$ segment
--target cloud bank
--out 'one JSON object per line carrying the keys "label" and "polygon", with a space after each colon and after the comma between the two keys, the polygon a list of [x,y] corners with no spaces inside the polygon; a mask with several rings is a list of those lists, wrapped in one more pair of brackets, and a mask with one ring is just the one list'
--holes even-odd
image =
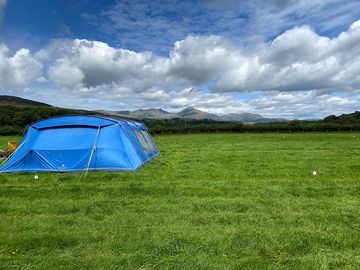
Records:
{"label": "cloud bank", "polygon": [[[301,115],[301,109],[310,110],[305,107],[297,107],[297,104],[305,104],[315,100],[320,100],[331,107],[354,108],[355,105],[349,95],[359,96],[360,82],[360,21],[355,21],[347,30],[332,38],[321,36],[308,26],[295,27],[286,31],[267,43],[260,42],[251,46],[241,46],[222,36],[189,36],[175,43],[167,58],[150,52],[136,52],[120,48],[114,48],[103,42],[76,39],[72,40],[56,40],[44,48],[34,53],[26,49],[21,49],[11,56],[5,44],[0,45],[0,89],[18,89],[31,88],[31,84],[45,85],[78,97],[87,98],[102,97],[102,101],[110,102],[108,107],[116,107],[112,100],[118,100],[118,109],[131,107],[150,107],[177,108],[185,106],[195,106],[219,113],[233,111],[241,107],[243,111],[260,109],[268,115],[276,115],[276,110],[287,111],[282,115]],[[253,97],[242,99],[236,96],[257,93]],[[283,104],[292,104],[293,113],[286,107],[282,108]]]}
{"label": "cloud bank", "polygon": [[168,57],[161,57],[148,52],[135,52],[119,48],[114,48],[102,42],[83,40],[57,41],[36,54],[38,59],[51,59],[48,71],[49,78],[59,86],[86,91],[93,91],[96,87],[112,83],[122,87],[132,88],[136,92],[144,92],[154,88],[161,89],[165,91],[182,89],[188,87],[201,88],[205,86],[216,92],[282,91],[302,91],[311,90],[344,91],[360,89],[359,73],[360,66],[360,20],[352,24],[347,31],[332,39],[320,36],[308,26],[297,27],[287,31],[275,38],[272,42],[259,44],[251,48],[240,47],[235,45],[231,41],[219,36],[190,36],[183,40],[176,42]]}

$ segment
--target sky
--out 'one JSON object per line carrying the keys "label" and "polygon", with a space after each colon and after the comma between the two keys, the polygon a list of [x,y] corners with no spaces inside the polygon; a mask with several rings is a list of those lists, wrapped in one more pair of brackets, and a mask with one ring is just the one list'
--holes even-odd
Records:
{"label": "sky", "polygon": [[176,111],[191,106],[208,112],[220,114],[249,112],[258,113],[266,117],[279,117],[291,119],[319,119],[331,114],[349,113],[359,109],[360,99],[360,1],[356,0],[251,0],[205,0],[201,1],[173,0],[122,0],[51,0],[0,0],[0,94],[13,95],[49,103],[56,106],[72,108],[113,110],[117,111],[154,108]]}

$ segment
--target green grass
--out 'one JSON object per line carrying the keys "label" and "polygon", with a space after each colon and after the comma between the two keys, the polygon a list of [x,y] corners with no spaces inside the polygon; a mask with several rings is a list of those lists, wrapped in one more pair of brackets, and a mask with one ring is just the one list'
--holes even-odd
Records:
{"label": "green grass", "polygon": [[[39,181],[35,181],[32,174],[0,174],[0,269],[360,269],[360,133],[331,133],[327,134],[253,134],[189,135],[159,136],[155,138],[162,155],[136,173],[90,173],[86,178],[79,181],[79,174],[39,174]],[[0,147],[4,146],[9,137],[0,137]],[[319,174],[315,177],[310,174],[314,169]]]}

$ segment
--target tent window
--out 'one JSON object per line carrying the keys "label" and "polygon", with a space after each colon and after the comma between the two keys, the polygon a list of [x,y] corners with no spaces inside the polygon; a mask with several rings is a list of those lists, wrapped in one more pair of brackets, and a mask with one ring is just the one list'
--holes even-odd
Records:
{"label": "tent window", "polygon": [[148,137],[147,132],[139,130],[135,130],[135,133],[141,145],[141,146],[146,153],[147,153],[153,150],[154,149],[154,145],[153,144],[151,140],[150,142]]}
{"label": "tent window", "polygon": [[144,130],[141,131],[144,137],[147,142],[151,147],[151,150],[154,150],[155,149],[155,145],[151,137],[150,138],[150,134],[146,131],[142,131]]}

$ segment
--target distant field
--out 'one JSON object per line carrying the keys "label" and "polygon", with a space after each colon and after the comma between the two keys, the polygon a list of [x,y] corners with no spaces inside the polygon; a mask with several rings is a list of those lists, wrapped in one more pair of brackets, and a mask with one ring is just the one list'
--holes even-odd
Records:
{"label": "distant field", "polygon": [[[272,134],[177,135],[154,137],[162,155],[136,173],[91,173],[79,182],[80,174],[39,174],[39,181],[35,181],[32,174],[0,174],[0,269],[360,269],[360,133],[296,134]],[[4,147],[10,137],[0,137],[0,148]],[[317,176],[312,176],[312,170],[317,170]]]}

